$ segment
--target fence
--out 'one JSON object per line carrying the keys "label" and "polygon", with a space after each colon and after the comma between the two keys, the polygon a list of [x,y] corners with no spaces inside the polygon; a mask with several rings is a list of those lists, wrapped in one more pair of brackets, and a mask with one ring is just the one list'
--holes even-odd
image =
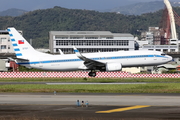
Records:
{"label": "fence", "polygon": [[[0,78],[86,78],[84,77],[88,78],[88,72],[0,72]],[[96,78],[180,78],[180,74],[133,74],[126,72],[97,72],[97,74]]]}

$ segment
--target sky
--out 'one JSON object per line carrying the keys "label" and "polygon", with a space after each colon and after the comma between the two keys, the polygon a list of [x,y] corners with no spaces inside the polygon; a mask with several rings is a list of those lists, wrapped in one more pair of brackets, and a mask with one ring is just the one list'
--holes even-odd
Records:
{"label": "sky", "polygon": [[[13,8],[21,9],[29,11],[37,10],[38,9],[42,9],[53,8],[54,6],[58,6],[70,9],[79,9],[96,10],[102,10],[111,9],[113,8],[122,6],[139,2],[159,1],[164,1],[162,0],[0,0],[0,11],[2,11]],[[180,0],[174,0],[176,1],[180,1]],[[173,0],[168,0],[171,1],[175,1]]]}

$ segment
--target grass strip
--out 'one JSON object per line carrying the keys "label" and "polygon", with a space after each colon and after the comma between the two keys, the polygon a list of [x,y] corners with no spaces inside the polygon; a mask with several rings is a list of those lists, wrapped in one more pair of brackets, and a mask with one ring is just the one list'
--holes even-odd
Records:
{"label": "grass strip", "polygon": [[103,83],[120,82],[180,82],[180,79],[178,78],[0,78],[0,82],[88,82],[86,83],[91,82]]}
{"label": "grass strip", "polygon": [[37,84],[13,85],[1,85],[0,88],[0,92],[2,93],[7,92],[11,92],[11,93],[15,92],[22,93],[20,92],[36,93],[43,92],[47,93],[51,92],[56,91],[59,93],[180,93],[180,83],[152,83],[148,84],[137,84],[119,85],[49,85]]}

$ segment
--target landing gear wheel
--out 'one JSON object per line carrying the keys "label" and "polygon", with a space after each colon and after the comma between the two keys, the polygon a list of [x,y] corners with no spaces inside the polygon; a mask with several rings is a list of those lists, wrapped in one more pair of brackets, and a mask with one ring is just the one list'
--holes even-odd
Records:
{"label": "landing gear wheel", "polygon": [[96,72],[90,72],[87,74],[91,77],[95,77],[96,76]]}
{"label": "landing gear wheel", "polygon": [[157,72],[159,71],[157,66],[154,66],[153,69],[156,73]]}
{"label": "landing gear wheel", "polygon": [[92,72],[92,77],[95,77],[96,76],[96,72]]}

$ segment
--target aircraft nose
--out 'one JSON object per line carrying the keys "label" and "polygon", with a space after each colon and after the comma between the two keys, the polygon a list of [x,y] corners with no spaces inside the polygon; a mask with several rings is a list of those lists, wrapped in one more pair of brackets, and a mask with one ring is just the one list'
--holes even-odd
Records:
{"label": "aircraft nose", "polygon": [[174,59],[172,57],[168,55],[168,61],[172,61]]}

